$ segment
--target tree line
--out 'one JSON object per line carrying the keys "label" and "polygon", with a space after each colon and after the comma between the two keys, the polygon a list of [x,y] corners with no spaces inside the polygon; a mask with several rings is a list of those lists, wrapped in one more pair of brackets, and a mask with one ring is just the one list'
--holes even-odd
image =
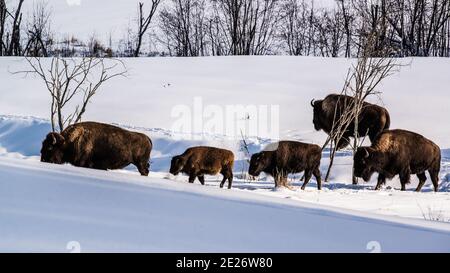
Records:
{"label": "tree line", "polygon": [[[386,57],[427,56],[450,57],[450,0],[336,0],[333,7],[316,7],[313,0],[154,0],[149,3],[135,3],[136,17],[134,26],[130,26],[125,36],[113,48],[111,40],[107,47],[94,36],[85,42],[75,38],[57,39],[51,29],[51,10],[44,2],[36,4],[28,18],[24,19],[22,9],[24,0],[10,1],[0,0],[0,56],[84,56],[131,57],[161,55],[189,57],[194,56],[257,55],[283,55],[337,57],[360,57],[369,36],[375,37],[373,53],[374,57]],[[142,48],[148,44],[153,45],[151,50]]]}

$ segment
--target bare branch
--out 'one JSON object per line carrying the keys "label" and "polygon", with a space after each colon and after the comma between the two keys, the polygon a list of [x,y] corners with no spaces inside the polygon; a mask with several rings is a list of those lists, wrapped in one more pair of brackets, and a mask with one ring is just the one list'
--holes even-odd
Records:
{"label": "bare branch", "polygon": [[[43,59],[35,57],[25,58],[31,69],[29,70],[13,72],[15,74],[34,74],[42,79],[51,97],[50,116],[53,130],[56,131],[56,123],[58,126],[58,130],[62,131],[71,124],[81,121],[89,103],[104,83],[116,77],[122,76],[126,76],[127,72],[125,64],[119,60],[113,59],[93,58],[93,57],[78,59],[65,59],[58,57],[53,57],[48,65],[44,64]],[[43,68],[48,66],[48,70]]]}

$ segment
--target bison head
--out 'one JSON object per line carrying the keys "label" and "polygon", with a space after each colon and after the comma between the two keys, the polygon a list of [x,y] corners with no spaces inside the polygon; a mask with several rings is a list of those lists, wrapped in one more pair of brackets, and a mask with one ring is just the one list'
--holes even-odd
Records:
{"label": "bison head", "polygon": [[41,155],[41,162],[44,162],[56,164],[63,164],[64,162],[64,155],[65,139],[61,134],[55,133],[49,133],[46,138],[43,142],[42,144]]}
{"label": "bison head", "polygon": [[321,121],[324,115],[323,112],[322,107],[322,103],[323,101],[321,100],[317,101],[313,100],[311,101],[311,105],[313,108],[313,121],[314,127],[316,131],[320,131],[322,128],[322,121]]}
{"label": "bison head", "polygon": [[171,162],[170,173],[174,175],[178,175],[183,169],[186,163],[186,160],[181,156],[176,156],[172,158]]}
{"label": "bison head", "polygon": [[378,172],[383,168],[382,164],[383,160],[383,155],[379,152],[375,151],[373,148],[367,147],[360,147],[357,151],[354,156],[354,173],[356,177],[364,178],[364,181],[368,182],[373,174],[373,173]]}
{"label": "bison head", "polygon": [[271,163],[271,154],[274,152],[263,152],[255,154],[251,157],[251,159],[249,169],[249,174],[253,176],[259,176]]}

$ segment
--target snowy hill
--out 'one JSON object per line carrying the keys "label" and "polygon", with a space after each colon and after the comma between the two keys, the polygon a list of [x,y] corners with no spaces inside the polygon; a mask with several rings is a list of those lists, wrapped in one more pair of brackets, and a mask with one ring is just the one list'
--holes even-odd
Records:
{"label": "snowy hill", "polygon": [[450,226],[446,224],[377,216],[370,213],[361,213],[323,206],[318,207],[294,200],[266,197],[236,190],[229,191],[154,178],[144,178],[134,175],[72,168],[68,166],[55,166],[15,159],[4,159],[0,159],[0,229],[2,236],[0,251],[45,251],[68,252],[66,247],[75,245],[83,252],[97,251],[196,252],[301,252],[305,251],[324,252],[369,252],[373,244],[380,247],[379,251],[392,252],[402,251],[415,252],[448,252],[450,244]]}

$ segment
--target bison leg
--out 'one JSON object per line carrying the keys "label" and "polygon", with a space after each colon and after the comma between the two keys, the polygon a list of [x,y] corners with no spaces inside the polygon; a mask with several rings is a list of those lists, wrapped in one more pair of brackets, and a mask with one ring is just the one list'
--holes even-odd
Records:
{"label": "bison leg", "polygon": [[226,181],[228,180],[228,189],[231,189],[233,180],[233,174],[232,170],[231,170],[227,168],[223,168],[221,174],[223,175],[223,179],[220,185],[221,188],[223,188]]}
{"label": "bison leg", "polygon": [[350,139],[347,137],[342,137],[339,141],[336,146],[337,150],[340,150],[348,146],[350,142]]}
{"label": "bison leg", "polygon": [[426,175],[424,174],[426,173],[419,173],[418,175],[417,173],[418,180],[419,178],[419,183],[416,189],[416,192],[420,192],[425,183],[427,179]]}
{"label": "bison leg", "polygon": [[386,179],[385,175],[381,174],[379,174],[378,179],[378,180],[375,190],[377,190],[377,191],[381,189],[382,185],[384,185],[386,183]]}
{"label": "bison leg", "polygon": [[302,190],[306,190],[305,189],[310,180],[312,176],[312,171],[310,170],[305,170],[305,179],[302,187],[301,188]]}
{"label": "bison leg", "polygon": [[220,185],[220,188],[223,188],[225,183],[227,179],[228,178],[224,175],[223,179]]}
{"label": "bison leg", "polygon": [[291,189],[293,188],[289,185],[288,176],[286,175],[282,175],[280,181],[282,182],[280,183],[281,185],[282,186],[286,188]]}
{"label": "bison leg", "polygon": [[190,184],[194,183],[195,179],[196,179],[197,175],[193,174],[190,174],[189,177],[189,183],[192,183]]}
{"label": "bison leg", "polygon": [[282,187],[290,188],[288,184],[288,174],[280,168],[279,170],[277,167],[277,170],[274,170],[272,175],[274,179],[275,184],[275,188]]}
{"label": "bison leg", "polygon": [[439,191],[439,171],[429,170],[429,173],[434,187],[434,191],[437,192]]}
{"label": "bison leg", "polygon": [[232,171],[228,171],[227,175],[228,177],[228,189],[231,189],[232,187],[233,179],[233,175]]}
{"label": "bison leg", "polygon": [[138,169],[138,170],[142,176],[148,176],[150,167],[150,164],[146,161],[147,162],[142,162],[135,164]]}
{"label": "bison leg", "polygon": [[410,183],[410,177],[411,173],[409,169],[406,170],[400,173],[401,189],[401,191],[406,191],[406,185]]}
{"label": "bison leg", "polygon": [[279,172],[275,171],[272,174],[272,176],[274,180],[275,188],[278,188],[279,186],[280,177],[282,177],[277,173]]}
{"label": "bison leg", "polygon": [[205,179],[204,175],[200,175],[196,177],[198,178],[198,179],[202,185],[205,185]]}
{"label": "bison leg", "polygon": [[316,167],[313,172],[314,177],[315,177],[317,182],[318,190],[321,190],[321,183],[322,185],[321,177],[321,173],[319,167]]}

